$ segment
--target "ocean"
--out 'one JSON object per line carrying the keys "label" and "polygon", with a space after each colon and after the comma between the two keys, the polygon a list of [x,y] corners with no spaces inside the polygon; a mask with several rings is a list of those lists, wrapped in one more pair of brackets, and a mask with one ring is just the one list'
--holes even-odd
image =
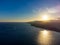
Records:
{"label": "ocean", "polygon": [[57,32],[44,29],[35,27],[30,25],[31,24],[20,22],[0,22],[0,45],[60,45],[60,32]]}

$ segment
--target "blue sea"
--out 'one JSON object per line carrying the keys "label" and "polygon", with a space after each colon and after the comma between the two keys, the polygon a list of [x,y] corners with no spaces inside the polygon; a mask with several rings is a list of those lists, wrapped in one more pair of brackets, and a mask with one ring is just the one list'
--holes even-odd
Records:
{"label": "blue sea", "polygon": [[0,45],[60,45],[60,32],[57,32],[44,29],[35,27],[30,25],[31,24],[20,22],[0,22]]}

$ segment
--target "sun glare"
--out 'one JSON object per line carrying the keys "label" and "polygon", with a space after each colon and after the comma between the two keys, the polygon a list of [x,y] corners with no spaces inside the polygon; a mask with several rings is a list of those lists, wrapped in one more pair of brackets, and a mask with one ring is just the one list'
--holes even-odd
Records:
{"label": "sun glare", "polygon": [[47,35],[48,33],[49,32],[45,30],[44,29],[43,34]]}
{"label": "sun glare", "polygon": [[52,36],[50,31],[46,30],[43,30],[39,32],[38,39],[37,38],[38,42],[38,45],[48,45],[53,42],[52,41],[53,36]]}
{"label": "sun glare", "polygon": [[49,20],[49,16],[45,15],[44,15],[42,16],[41,17],[41,21],[45,21]]}

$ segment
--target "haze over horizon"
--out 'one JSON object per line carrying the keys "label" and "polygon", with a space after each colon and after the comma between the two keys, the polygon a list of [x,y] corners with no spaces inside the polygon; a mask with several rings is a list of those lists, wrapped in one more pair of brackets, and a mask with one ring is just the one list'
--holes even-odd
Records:
{"label": "haze over horizon", "polygon": [[60,0],[0,0],[0,22],[24,22],[36,20],[40,20],[41,18],[41,16],[45,15],[50,16],[51,19],[55,19],[60,18]]}

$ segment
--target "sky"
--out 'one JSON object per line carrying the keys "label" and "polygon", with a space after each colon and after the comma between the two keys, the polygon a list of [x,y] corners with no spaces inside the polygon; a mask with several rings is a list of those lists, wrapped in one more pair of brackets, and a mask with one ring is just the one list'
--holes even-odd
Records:
{"label": "sky", "polygon": [[23,22],[36,20],[40,19],[40,16],[46,13],[47,14],[48,14],[54,17],[55,18],[59,17],[60,15],[60,0],[0,0],[0,22]]}

